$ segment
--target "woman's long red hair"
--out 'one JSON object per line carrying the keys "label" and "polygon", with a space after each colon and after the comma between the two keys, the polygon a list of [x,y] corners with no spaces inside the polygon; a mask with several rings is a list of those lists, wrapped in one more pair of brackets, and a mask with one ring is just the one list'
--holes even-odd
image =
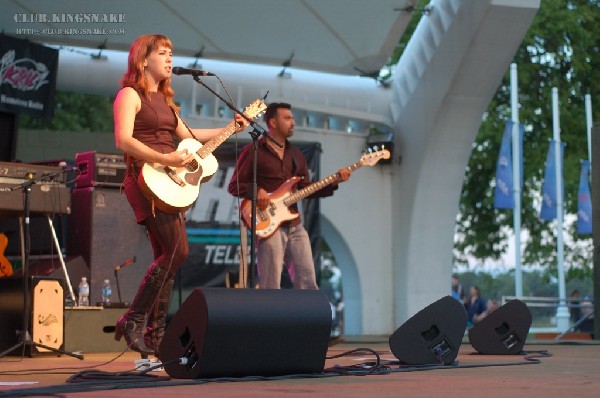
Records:
{"label": "woman's long red hair", "polygon": [[[172,42],[166,36],[157,34],[145,35],[140,36],[131,44],[128,59],[128,67],[120,82],[122,87],[131,87],[142,93],[145,96],[149,96],[148,82],[144,70],[144,61],[152,52],[163,46],[173,50]],[[171,86],[171,78],[159,82],[158,90],[164,97],[168,105],[178,113],[179,108],[174,101],[174,92]]]}

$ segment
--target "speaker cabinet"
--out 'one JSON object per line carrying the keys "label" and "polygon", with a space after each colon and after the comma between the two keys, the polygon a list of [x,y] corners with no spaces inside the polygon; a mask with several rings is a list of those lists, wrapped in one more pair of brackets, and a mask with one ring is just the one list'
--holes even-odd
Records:
{"label": "speaker cabinet", "polygon": [[[0,278],[0,353],[23,341],[21,338],[24,322],[23,316],[27,313],[29,315],[27,332],[32,342],[62,351],[64,345],[64,291],[60,279],[29,277],[28,292],[29,308],[26,312],[24,306],[23,277]],[[50,352],[52,351],[38,346],[33,347],[27,343],[25,350],[26,354],[30,356],[36,353]],[[19,348],[8,354],[21,355],[23,349]]]}
{"label": "speaker cabinet", "polygon": [[[174,378],[198,378],[256,376],[317,373],[323,371],[331,327],[331,312],[328,299],[321,291],[286,289],[281,290],[265,289],[195,288],[183,303],[170,322],[159,348],[161,360],[167,373]],[[169,363],[178,358],[186,358],[187,364]]]}
{"label": "speaker cabinet", "polygon": [[467,319],[467,314],[463,304],[451,296],[446,296],[426,307],[408,320],[389,337],[390,348],[395,357],[403,364],[414,365],[437,364],[450,364],[455,360],[466,329]]}
{"label": "speaker cabinet", "polygon": [[483,354],[519,354],[524,346],[532,321],[532,316],[530,311],[526,304],[519,300],[514,299],[505,304],[492,312],[469,330],[469,340],[472,346],[479,352]]}
{"label": "speaker cabinet", "polygon": [[[114,271],[115,267],[129,259],[136,258],[136,263],[121,269],[118,274],[122,302],[129,302],[133,300],[143,276],[153,260],[153,253],[144,227],[136,223],[134,215],[124,193],[117,189],[91,188],[74,189],[71,196],[72,210],[68,220],[68,230],[67,251],[70,256],[82,256],[88,267],[88,279],[90,286],[90,303],[100,302],[103,279],[109,279],[114,290],[112,301],[117,301],[117,285]],[[78,286],[79,280],[72,280],[73,286]]]}
{"label": "speaker cabinet", "polygon": [[2,112],[0,110],[0,131],[3,131],[0,135],[0,161],[4,161],[11,162],[15,161],[16,147],[17,140],[18,120],[16,113]]}

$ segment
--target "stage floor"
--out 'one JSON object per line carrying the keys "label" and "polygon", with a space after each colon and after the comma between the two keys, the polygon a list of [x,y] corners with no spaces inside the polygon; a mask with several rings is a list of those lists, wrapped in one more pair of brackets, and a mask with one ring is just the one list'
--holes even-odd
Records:
{"label": "stage floor", "polygon": [[[597,397],[600,393],[600,343],[593,341],[563,341],[556,343],[546,340],[527,341],[524,350],[536,360],[526,360],[524,355],[480,355],[469,344],[463,342],[458,353],[456,365],[433,369],[407,368],[392,364],[387,374],[292,378],[281,377],[271,380],[168,379],[166,372],[154,371],[148,373],[161,378],[136,377],[114,374],[132,370],[139,355],[133,352],[119,353],[83,353],[84,359],[46,354],[29,357],[8,356],[0,359],[0,396],[37,396],[53,394],[57,396],[114,397],[141,395],[148,397],[192,396],[255,397],[309,396],[316,397],[479,397]],[[379,354],[383,363],[393,360],[386,338],[347,338],[344,342],[329,347],[327,356],[331,357],[358,348],[367,348]],[[376,360],[376,356],[367,351],[344,357],[326,360],[325,368],[365,364]],[[67,382],[68,378],[85,369],[96,371],[96,375],[87,372],[89,385]],[[538,353],[545,351],[552,355],[539,357]]]}

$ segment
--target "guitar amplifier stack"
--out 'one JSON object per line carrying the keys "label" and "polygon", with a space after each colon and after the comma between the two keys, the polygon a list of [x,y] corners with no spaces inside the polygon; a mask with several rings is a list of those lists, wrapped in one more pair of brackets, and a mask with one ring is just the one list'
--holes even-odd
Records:
{"label": "guitar amplifier stack", "polygon": [[90,302],[96,302],[101,300],[100,294],[103,281],[108,278],[113,286],[117,286],[114,272],[115,266],[135,257],[142,266],[124,268],[120,274],[120,288],[122,295],[122,301],[132,301],[147,267],[153,261],[152,250],[143,226],[137,224],[131,207],[127,201],[125,193],[120,190],[126,174],[126,166],[123,155],[92,152],[76,153],[76,167],[81,171],[72,193],[72,211],[68,218],[67,250],[71,256],[81,256],[88,267],[88,281],[90,285]]}
{"label": "guitar amplifier stack", "polygon": [[107,154],[94,152],[76,153],[76,166],[80,173],[75,184],[75,188],[87,188],[91,187],[110,188],[119,188],[124,180],[126,170],[126,166],[123,154]]}

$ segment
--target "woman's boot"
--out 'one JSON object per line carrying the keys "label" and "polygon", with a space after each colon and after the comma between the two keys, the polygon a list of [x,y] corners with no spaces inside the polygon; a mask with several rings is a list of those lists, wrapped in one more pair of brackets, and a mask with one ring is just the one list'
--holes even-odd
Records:
{"label": "woman's boot", "polygon": [[147,348],[153,349],[156,357],[159,357],[159,346],[165,333],[166,319],[168,312],[170,299],[174,283],[174,276],[172,273],[171,276],[165,283],[160,291],[157,301],[148,316],[146,331],[144,335],[144,341]]}
{"label": "woman's boot", "polygon": [[136,295],[127,312],[117,321],[115,335],[115,340],[119,341],[124,336],[129,348],[142,354],[142,356],[153,354],[155,350],[146,346],[144,342],[144,333],[147,315],[153,307],[163,283],[167,277],[168,271],[163,267],[157,264],[153,264],[144,277]]}

